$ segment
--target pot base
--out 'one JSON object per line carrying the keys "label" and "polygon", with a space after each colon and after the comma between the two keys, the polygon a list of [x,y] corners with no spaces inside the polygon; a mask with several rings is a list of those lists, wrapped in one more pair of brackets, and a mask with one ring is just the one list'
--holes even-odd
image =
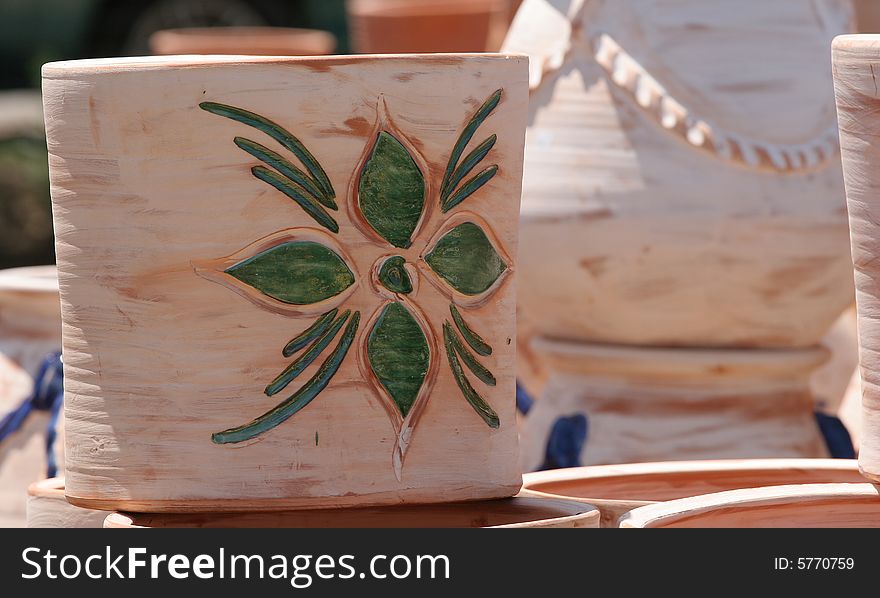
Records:
{"label": "pot base", "polygon": [[538,338],[531,344],[549,369],[548,381],[524,423],[521,436],[523,467],[526,472],[542,467],[549,435],[559,417],[586,414],[588,427],[586,444],[571,458],[585,465],[700,459],[785,458],[821,458],[829,455],[813,415],[813,399],[808,386],[810,373],[827,359],[828,352],[820,347],[794,350],[728,350],[662,349],[601,345]]}
{"label": "pot base", "polygon": [[[151,499],[93,498],[74,495],[67,489],[66,500],[73,505],[89,509],[138,513],[196,513],[271,512],[301,510],[349,508],[357,506],[380,507],[400,504],[405,499],[396,492],[385,492],[368,495],[346,495],[331,497],[311,497],[307,496],[282,498],[210,499],[187,498],[172,500]],[[495,484],[489,485],[471,484],[466,487],[444,489],[433,493],[426,492],[420,497],[410,495],[405,498],[408,503],[427,505],[441,503],[510,498],[520,490],[520,484],[511,485]]]}

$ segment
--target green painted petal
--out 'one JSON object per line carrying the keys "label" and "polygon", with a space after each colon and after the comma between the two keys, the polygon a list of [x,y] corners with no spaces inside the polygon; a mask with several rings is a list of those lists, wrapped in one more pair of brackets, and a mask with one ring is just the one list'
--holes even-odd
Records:
{"label": "green painted petal", "polygon": [[484,232],[479,226],[471,222],[466,222],[457,226],[445,234],[425,257],[425,260],[433,270],[456,290],[466,295],[477,295],[488,290],[508,267],[494,248]]}
{"label": "green painted petal", "polygon": [[425,199],[425,183],[423,175],[407,150],[393,135],[383,131],[379,135],[371,153],[361,172],[358,188],[358,205],[365,219],[376,232],[395,247],[406,248],[411,245],[411,237],[421,217]]}
{"label": "green painted petal", "polygon": [[415,401],[427,375],[430,361],[430,350],[424,333],[418,323],[402,303],[396,302],[389,304],[384,308],[369,334],[367,348],[369,363],[378,380],[387,391],[403,416],[407,415]]}
{"label": "green painted petal", "polygon": [[319,302],[339,294],[355,282],[354,274],[338,254],[321,244],[310,241],[290,241],[271,248],[227,269],[226,273],[266,295],[282,302],[297,305],[307,305]]}
{"label": "green painted petal", "polygon": [[401,256],[394,256],[387,259],[382,265],[378,274],[379,279],[382,285],[389,290],[395,293],[408,294],[413,290],[412,282],[405,268],[405,259]]}
{"label": "green painted petal", "polygon": [[306,148],[299,139],[276,123],[257,114],[234,106],[213,102],[203,102],[198,105],[208,112],[237,121],[252,127],[265,133],[289,150],[299,159],[311,174],[314,181],[322,190],[327,197],[334,198],[335,194],[328,177],[318,161]]}

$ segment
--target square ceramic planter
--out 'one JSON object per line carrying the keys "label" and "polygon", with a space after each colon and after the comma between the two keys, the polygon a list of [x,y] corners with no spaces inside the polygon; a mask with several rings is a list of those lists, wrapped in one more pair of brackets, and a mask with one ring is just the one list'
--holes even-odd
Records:
{"label": "square ceramic planter", "polygon": [[42,69],[63,322],[68,463],[66,494],[75,505],[136,511],[280,509],[471,500],[513,495],[520,487],[514,410],[515,266],[523,141],[527,107],[527,59],[515,54],[303,58],[181,57],[76,61],[48,64]]}

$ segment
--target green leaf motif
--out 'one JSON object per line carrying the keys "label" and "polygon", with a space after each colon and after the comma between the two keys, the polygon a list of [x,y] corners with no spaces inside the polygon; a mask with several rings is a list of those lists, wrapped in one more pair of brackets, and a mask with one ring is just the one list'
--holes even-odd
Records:
{"label": "green leaf motif", "polygon": [[383,263],[378,274],[379,280],[383,286],[394,293],[407,294],[411,293],[413,289],[412,282],[405,268],[405,259],[401,256],[392,256]]}
{"label": "green leaf motif", "polygon": [[443,328],[444,341],[448,362],[454,378],[465,399],[490,428],[497,428],[501,425],[499,417],[492,407],[478,394],[467,379],[456,354],[456,345],[452,328],[448,323],[444,323]]}
{"label": "green leaf motif", "polygon": [[[464,363],[473,374],[486,385],[492,386],[496,386],[496,380],[493,374],[475,358],[475,356],[466,348],[461,340],[447,321],[444,325],[444,338],[461,358]],[[446,328],[450,329],[447,336],[446,332]]]}
{"label": "green leaf motif", "polygon": [[425,260],[434,271],[460,293],[467,295],[477,295],[488,290],[508,267],[494,248],[484,232],[479,226],[471,222],[466,222],[457,226],[445,234],[425,257]]}
{"label": "green leaf motif", "polygon": [[312,325],[292,339],[286,344],[282,351],[283,357],[288,358],[307,346],[314,340],[324,334],[331,326],[335,317],[338,312],[338,307],[326,313],[321,315]]}
{"label": "green leaf motif", "polygon": [[425,199],[425,183],[423,175],[410,154],[400,141],[389,133],[381,131],[369,157],[363,167],[358,186],[358,205],[367,223],[384,239],[396,247],[407,248],[411,245],[413,233],[421,218]]}
{"label": "green leaf motif", "polygon": [[206,111],[250,126],[266,134],[290,151],[299,159],[309,172],[312,180],[327,198],[335,198],[335,193],[326,173],[317,160],[297,137],[276,123],[257,114],[237,107],[215,102],[203,102],[199,104],[200,108]]}
{"label": "green leaf motif", "polygon": [[319,205],[308,198],[302,188],[286,179],[273,171],[262,166],[254,166],[251,170],[255,177],[271,185],[295,201],[309,215],[317,222],[334,233],[338,233],[339,229],[338,223]]}
{"label": "green leaf motif", "polygon": [[318,189],[314,181],[310,178],[300,169],[281,155],[258,143],[238,136],[233,139],[235,145],[267,164],[289,179],[289,184],[298,186],[302,194],[307,193],[310,198],[317,201],[326,207],[335,210],[339,208],[333,198],[323,195],[322,191]]}
{"label": "green leaf motif", "polygon": [[454,304],[450,304],[450,312],[454,321],[456,326],[469,346],[480,355],[485,356],[491,355],[492,351],[492,347],[478,334],[469,327]]}
{"label": "green leaf motif", "polygon": [[370,366],[381,384],[387,391],[403,416],[407,415],[415,401],[428,373],[430,358],[430,350],[424,333],[418,323],[402,303],[394,302],[389,304],[384,308],[369,334],[367,342],[367,352]]}
{"label": "green leaf motif", "polygon": [[246,424],[213,434],[212,441],[218,444],[237,443],[251,439],[276,427],[304,408],[323,391],[337,372],[355,337],[360,319],[360,312],[354,312],[338,344],[312,377],[298,390],[285,400],[269,411]]}
{"label": "green leaf motif", "polygon": [[305,370],[324,350],[335,337],[350,316],[350,311],[346,310],[323,334],[319,336],[309,348],[298,358],[292,362],[263,390],[267,396],[272,396],[285,388]]}
{"label": "green leaf motif", "polygon": [[443,204],[442,209],[444,213],[455,207],[492,179],[498,171],[498,165],[492,165],[469,180],[464,184]]}
{"label": "green leaf motif", "polygon": [[321,244],[310,241],[290,241],[264,251],[227,269],[226,273],[266,295],[282,302],[295,305],[307,305],[319,302],[342,293],[355,282],[354,274],[337,253]]}
{"label": "green leaf motif", "polygon": [[497,137],[493,134],[482,142],[461,160],[462,154],[478,129],[498,105],[504,90],[498,89],[484,102],[472,117],[460,134],[450,156],[441,186],[440,195],[441,210],[445,213],[458,205],[493,178],[498,171],[498,165],[492,165],[468,180],[456,190],[457,185],[484,159],[495,144]]}

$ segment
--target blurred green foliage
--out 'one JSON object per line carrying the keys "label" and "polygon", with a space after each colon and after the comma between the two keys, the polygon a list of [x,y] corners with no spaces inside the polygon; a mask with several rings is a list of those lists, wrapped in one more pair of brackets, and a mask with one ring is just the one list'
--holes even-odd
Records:
{"label": "blurred green foliage", "polygon": [[48,159],[45,139],[40,135],[19,134],[0,140],[0,268],[54,263],[54,248],[48,174]]}
{"label": "blurred green foliage", "polygon": [[0,0],[0,88],[39,87],[41,64],[49,61],[104,56],[115,56],[148,53],[146,39],[157,28],[232,25],[261,25],[307,27],[327,30],[336,35],[339,43],[338,52],[345,53],[348,47],[344,0]]}
{"label": "blurred green foliage", "polygon": [[[259,24],[310,27],[331,31],[338,37],[338,52],[348,51],[344,0],[0,0],[0,88],[39,87],[41,63],[54,60],[146,52],[145,36],[155,27],[244,24],[235,21],[243,13],[224,9],[231,6],[250,7],[260,19]],[[54,247],[45,140],[33,122],[12,122],[11,133],[0,134],[0,268],[54,263]],[[11,129],[7,117],[6,130]]]}

